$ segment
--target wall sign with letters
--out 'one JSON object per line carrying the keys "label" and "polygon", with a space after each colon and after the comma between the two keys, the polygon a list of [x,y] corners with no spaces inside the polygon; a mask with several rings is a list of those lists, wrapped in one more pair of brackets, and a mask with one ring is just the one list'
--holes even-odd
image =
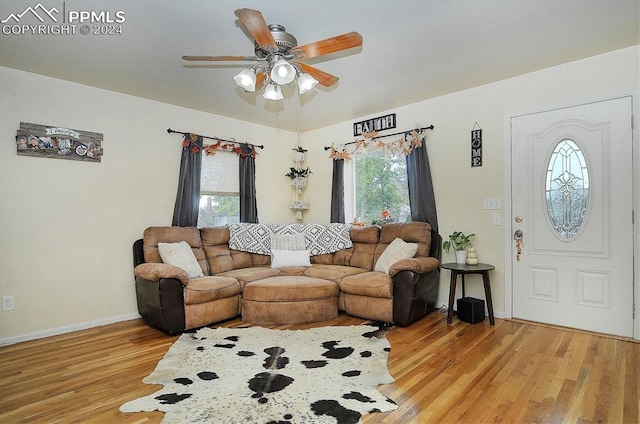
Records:
{"label": "wall sign with letters", "polygon": [[17,155],[66,159],[93,162],[100,162],[103,151],[101,145],[103,138],[103,134],[81,130],[50,126],[21,122],[16,138]]}
{"label": "wall sign with letters", "polygon": [[353,124],[354,136],[363,135],[361,134],[381,131],[389,129],[396,128],[396,113],[387,115],[371,119],[365,121],[357,122]]}
{"label": "wall sign with letters", "polygon": [[477,167],[482,166],[482,129],[477,125],[477,122],[471,132],[471,167]]}

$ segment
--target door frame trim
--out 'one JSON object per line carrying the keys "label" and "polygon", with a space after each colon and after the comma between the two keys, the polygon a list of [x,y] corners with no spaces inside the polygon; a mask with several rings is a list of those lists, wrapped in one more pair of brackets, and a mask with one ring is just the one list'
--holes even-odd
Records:
{"label": "door frame trim", "polygon": [[587,99],[562,105],[550,106],[536,109],[508,112],[504,115],[504,200],[504,273],[505,277],[504,288],[505,309],[504,314],[506,318],[513,318],[513,274],[511,248],[512,250],[512,200],[511,196],[512,182],[512,165],[511,161],[512,147],[512,137],[511,122],[513,118],[579,106],[626,97],[631,97],[632,103],[631,107],[635,122],[632,132],[632,183],[633,207],[635,215],[635,221],[633,225],[634,239],[633,286],[635,317],[633,321],[633,338],[640,341],[640,122],[640,118],[637,110],[640,98],[640,89],[635,89],[612,95]]}

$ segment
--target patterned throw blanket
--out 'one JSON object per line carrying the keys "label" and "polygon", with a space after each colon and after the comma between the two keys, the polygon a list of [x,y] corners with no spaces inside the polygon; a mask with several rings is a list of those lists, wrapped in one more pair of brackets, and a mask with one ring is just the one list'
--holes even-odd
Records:
{"label": "patterned throw blanket", "polygon": [[351,225],[338,223],[322,224],[262,224],[241,223],[237,224],[229,224],[230,236],[229,245],[230,249],[266,255],[271,255],[271,247],[270,243],[271,235],[288,235],[300,233],[304,234],[306,248],[312,256],[336,252],[353,246],[350,236]]}

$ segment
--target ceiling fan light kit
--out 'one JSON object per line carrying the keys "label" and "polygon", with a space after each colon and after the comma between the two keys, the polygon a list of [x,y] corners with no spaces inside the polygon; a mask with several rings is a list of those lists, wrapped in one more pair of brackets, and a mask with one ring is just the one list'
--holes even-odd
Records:
{"label": "ceiling fan light kit", "polygon": [[304,94],[313,88],[318,84],[318,80],[317,80],[310,75],[305,73],[299,72],[297,83],[298,85],[299,94]]}
{"label": "ceiling fan light kit", "polygon": [[337,83],[338,78],[303,62],[303,60],[333,53],[362,45],[362,37],[356,31],[298,47],[296,38],[287,32],[283,26],[277,24],[267,25],[260,11],[249,9],[237,9],[235,14],[248,31],[255,41],[255,56],[183,56],[183,60],[194,61],[240,61],[259,62],[252,68],[243,70],[233,77],[238,86],[249,92],[254,92],[265,86],[263,97],[268,100],[280,100],[284,98],[282,93],[281,86],[290,84],[297,78],[298,92],[302,95],[314,88],[318,83],[327,87]]}
{"label": "ceiling fan light kit", "polygon": [[263,98],[267,100],[280,100],[284,99],[281,89],[279,85],[268,83],[263,94]]}
{"label": "ceiling fan light kit", "polygon": [[255,91],[256,87],[256,74],[254,70],[250,69],[245,69],[233,77],[237,85],[241,87],[247,91],[251,92]]}
{"label": "ceiling fan light kit", "polygon": [[284,59],[278,59],[274,64],[271,71],[270,76],[272,81],[279,85],[285,85],[291,83],[295,79],[296,75],[296,69],[289,62]]}

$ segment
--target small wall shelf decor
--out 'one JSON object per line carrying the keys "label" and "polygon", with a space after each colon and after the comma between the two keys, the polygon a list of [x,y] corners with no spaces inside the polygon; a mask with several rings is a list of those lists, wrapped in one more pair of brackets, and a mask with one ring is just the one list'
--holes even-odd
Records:
{"label": "small wall shelf decor", "polygon": [[309,167],[304,168],[303,165],[305,161],[305,154],[307,151],[298,145],[293,150],[293,161],[294,165],[285,176],[290,178],[292,180],[291,184],[293,188],[293,198],[290,204],[290,208],[296,211],[295,218],[297,220],[302,220],[303,216],[302,213],[309,208],[308,202],[304,198],[304,190],[306,187],[306,178],[312,173]]}
{"label": "small wall shelf decor", "polygon": [[93,162],[100,162],[103,151],[101,145],[104,134],[80,130],[21,122],[16,137],[17,154],[27,156],[64,159]]}

